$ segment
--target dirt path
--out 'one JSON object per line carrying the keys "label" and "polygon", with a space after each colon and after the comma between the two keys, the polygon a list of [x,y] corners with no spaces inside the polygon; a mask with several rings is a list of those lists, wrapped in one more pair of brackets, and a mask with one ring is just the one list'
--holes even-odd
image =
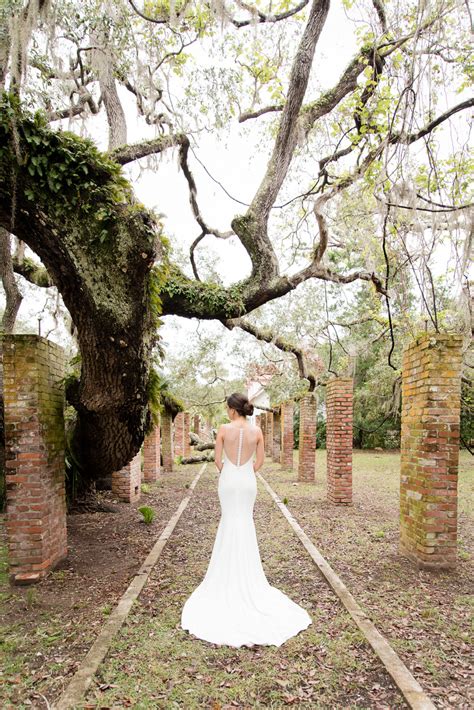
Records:
{"label": "dirt path", "polygon": [[[68,557],[56,570],[34,587],[11,587],[8,582],[4,525],[0,519],[0,631],[2,655],[0,666],[0,708],[47,708],[45,698],[50,702],[59,695],[91,646],[104,622],[184,496],[199,467],[189,466],[177,470],[152,486],[149,494],[143,494],[139,503],[134,505],[118,502],[111,492],[103,493],[103,499],[117,507],[117,513],[88,513],[68,516]],[[155,511],[155,520],[148,526],[144,524],[138,507],[149,504]]]}
{"label": "dirt path", "polygon": [[86,707],[183,708],[278,708],[292,705],[301,708],[395,708],[406,706],[386,673],[318,572],[285,520],[261,485],[255,508],[255,519],[262,561],[269,581],[307,608],[313,619],[313,625],[280,646],[235,649],[217,646],[193,637],[179,628],[181,609],[187,597],[201,580],[207,568],[220,514],[216,475],[209,468],[204,474],[187,509],[183,515],[139,599],[114,643],[88,694]]}

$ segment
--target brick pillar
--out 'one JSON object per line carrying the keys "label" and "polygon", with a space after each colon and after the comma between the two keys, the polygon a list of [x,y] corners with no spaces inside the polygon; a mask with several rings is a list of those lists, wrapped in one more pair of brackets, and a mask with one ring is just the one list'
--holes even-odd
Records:
{"label": "brick pillar", "polygon": [[278,414],[274,413],[273,418],[273,441],[272,458],[274,462],[280,462],[281,454],[281,418],[279,412]]}
{"label": "brick pillar", "polygon": [[162,459],[163,473],[169,473],[173,471],[173,465],[174,457],[173,452],[172,421],[171,414],[165,411],[161,416],[161,439]]}
{"label": "brick pillar", "polygon": [[182,456],[184,455],[184,413],[180,411],[174,419],[173,428],[173,449],[175,457]]}
{"label": "brick pillar", "polygon": [[256,426],[257,426],[261,428],[261,416],[262,415],[259,414],[255,415],[255,422]]}
{"label": "brick pillar", "polygon": [[353,378],[345,376],[346,377],[333,377],[327,382],[326,395],[327,424],[326,431],[328,498],[330,502],[337,504],[352,504],[352,453],[353,431]]}
{"label": "brick pillar", "polygon": [[457,534],[457,484],[459,455],[462,336],[457,334],[425,333],[404,350],[402,364],[401,467],[400,502],[400,552],[414,560],[422,568],[448,568],[456,566]]}
{"label": "brick pillar", "polygon": [[200,418],[198,414],[195,414],[193,418],[193,427],[194,433],[198,436],[200,436]]}
{"label": "brick pillar", "polygon": [[190,438],[190,412],[184,412],[183,415],[183,456],[188,457],[191,455]]}
{"label": "brick pillar", "polygon": [[112,492],[117,495],[119,499],[125,502],[134,503],[139,501],[141,494],[141,453],[140,450],[129,463],[117,472],[113,472],[112,477]]}
{"label": "brick pillar", "polygon": [[268,457],[272,457],[273,447],[273,412],[266,412],[266,431],[265,448],[265,452]]}
{"label": "brick pillar", "polygon": [[27,584],[37,582],[67,556],[67,541],[64,457],[65,453],[64,404],[64,389],[60,381],[64,374],[64,350],[40,335],[3,335],[4,396],[6,507],[5,527],[7,535],[10,583]]}
{"label": "brick pillar", "polygon": [[293,430],[293,415],[294,405],[292,400],[281,404],[281,418],[280,422],[281,426],[281,464],[282,468],[292,470],[293,468],[293,445],[294,441]]}
{"label": "brick pillar", "polygon": [[315,393],[307,393],[300,401],[299,440],[298,481],[315,482],[316,429],[316,420],[317,402]]}
{"label": "brick pillar", "polygon": [[211,429],[212,431],[211,423],[208,421],[202,423],[201,430],[201,438],[205,441],[211,441],[212,439],[212,434]]}
{"label": "brick pillar", "polygon": [[266,455],[267,445],[267,430],[266,413],[262,412],[260,416],[260,427],[262,431],[264,442],[264,451]]}
{"label": "brick pillar", "polygon": [[147,482],[155,482],[160,477],[160,463],[161,459],[160,446],[160,423],[145,437],[143,448],[144,456],[143,479]]}

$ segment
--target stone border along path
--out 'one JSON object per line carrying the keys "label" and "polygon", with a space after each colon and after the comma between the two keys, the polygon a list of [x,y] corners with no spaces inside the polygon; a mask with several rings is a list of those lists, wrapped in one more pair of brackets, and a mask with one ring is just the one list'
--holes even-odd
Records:
{"label": "stone border along path", "polygon": [[[343,583],[262,475],[258,472],[257,475],[320,571],[323,576],[352,618],[390,675],[409,706],[414,710],[436,710],[435,706],[411,673],[386,640],[370,620]],[[131,610],[133,603],[138,597],[168,540],[191,499],[194,489],[206,468],[206,462],[201,468],[190,485],[189,492],[183,499],[125,592],[112,612],[99,635],[89,651],[64,692],[56,703],[51,706],[51,710],[64,710],[75,707],[85,695],[99,666],[109,651],[113,639]]]}
{"label": "stone border along path", "polygon": [[395,652],[385,638],[376,628],[356,601],[347,588],[303,530],[287,508],[260,473],[256,473],[304,546],[316,565],[344,606],[362,633],[383,664],[410,707],[414,710],[436,710],[435,706],[403,662]]}
{"label": "stone border along path", "polygon": [[101,631],[65,690],[56,703],[51,705],[51,710],[64,710],[75,707],[79,704],[86,693],[99,666],[104,659],[110,648],[113,639],[130,612],[133,604],[138,597],[146,582],[152,569],[156,563],[174,529],[192,497],[193,491],[207,466],[206,462],[201,468],[190,485],[188,494],[184,497],[177,509],[162,532],[140,568],[108,618]]}

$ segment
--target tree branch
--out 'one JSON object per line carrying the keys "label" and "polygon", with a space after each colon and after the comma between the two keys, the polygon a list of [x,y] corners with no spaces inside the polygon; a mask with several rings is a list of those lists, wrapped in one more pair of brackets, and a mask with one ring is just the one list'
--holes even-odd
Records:
{"label": "tree branch", "polygon": [[314,373],[309,370],[306,364],[305,354],[303,349],[286,341],[280,337],[277,336],[268,329],[262,329],[246,320],[240,318],[235,319],[225,319],[220,321],[230,330],[237,327],[252,335],[259,340],[265,342],[270,343],[283,352],[290,353],[296,357],[300,377],[307,380],[310,384],[309,390],[313,391],[317,385],[317,381]]}
{"label": "tree branch", "polygon": [[181,145],[189,139],[183,134],[170,134],[172,135],[163,136],[138,143],[121,146],[110,152],[111,157],[117,162],[122,165],[135,161],[147,156],[160,153],[169,148]]}
{"label": "tree branch", "polygon": [[401,133],[394,133],[389,137],[389,141],[391,144],[396,143],[411,144],[430,133],[438,126],[455,114],[467,108],[470,108],[474,106],[474,98],[470,98],[456,105],[425,125],[423,128],[416,132],[407,134]]}
{"label": "tree branch", "polygon": [[250,119],[257,118],[266,113],[283,111],[284,104],[279,104],[277,105],[273,105],[265,107],[253,112],[248,112],[242,113],[239,117],[238,122],[242,123]]}
{"label": "tree branch", "polygon": [[13,256],[13,267],[14,271],[24,277],[29,282],[40,287],[48,288],[54,285],[54,284],[46,268],[33,260],[26,257],[20,260]]}
{"label": "tree branch", "polygon": [[251,204],[249,211],[257,215],[260,222],[266,224],[270,212],[287,173],[297,142],[297,119],[302,105],[308,82],[317,43],[326,20],[329,9],[329,0],[314,0],[311,9],[309,18],[302,37],[292,66],[286,102],[282,114],[279,128],[272,155],[268,164],[266,173],[258,190]]}

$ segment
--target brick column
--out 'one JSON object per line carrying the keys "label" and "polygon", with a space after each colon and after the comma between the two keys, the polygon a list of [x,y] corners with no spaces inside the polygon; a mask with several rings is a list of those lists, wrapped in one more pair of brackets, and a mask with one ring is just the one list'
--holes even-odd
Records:
{"label": "brick column", "polygon": [[316,422],[317,402],[315,393],[307,393],[300,401],[299,441],[298,481],[315,482],[316,429]]}
{"label": "brick column", "polygon": [[174,458],[173,451],[172,428],[172,419],[170,414],[166,411],[161,414],[161,439],[162,459],[163,473],[169,473],[173,471],[173,464]]}
{"label": "brick column", "polygon": [[349,377],[333,377],[327,382],[326,395],[327,425],[326,439],[327,455],[328,498],[330,502],[337,504],[352,504],[352,453],[353,431],[353,379]]}
{"label": "brick column", "polygon": [[160,473],[160,463],[161,459],[160,444],[160,423],[148,434],[144,441],[143,449],[144,455],[143,480],[147,482],[153,482],[159,479]]}
{"label": "brick column", "polygon": [[272,458],[274,462],[280,462],[281,454],[281,418],[279,413],[277,414],[274,413],[273,418],[273,439]]}
{"label": "brick column", "polygon": [[266,428],[265,451],[267,457],[272,457],[273,447],[273,412],[266,412]]}
{"label": "brick column", "polygon": [[262,431],[264,442],[264,450],[266,456],[267,446],[267,427],[266,414],[267,413],[263,412],[259,415],[260,417],[260,427]]}
{"label": "brick column", "polygon": [[141,453],[140,450],[128,464],[118,471],[112,473],[112,492],[117,495],[120,500],[129,503],[135,503],[139,501],[141,494]]}
{"label": "brick column", "polygon": [[193,418],[193,427],[194,433],[198,436],[200,436],[200,418],[198,414],[195,414]]}
{"label": "brick column", "polygon": [[293,415],[294,405],[292,400],[281,404],[281,464],[282,468],[292,470],[293,468],[293,445],[294,441],[293,430]]}
{"label": "brick column", "polygon": [[402,364],[401,467],[400,502],[400,552],[414,560],[422,568],[448,568],[456,566],[457,536],[457,486],[459,455],[462,336],[457,334],[425,333],[404,350]]}
{"label": "brick column", "polygon": [[173,445],[174,457],[183,456],[184,454],[184,412],[179,412],[175,418],[173,424]]}
{"label": "brick column", "polygon": [[212,439],[212,435],[211,431],[212,429],[211,424],[208,420],[202,424],[201,429],[201,438],[202,438],[206,441],[211,441]]}
{"label": "brick column", "polygon": [[262,415],[259,414],[255,415],[255,422],[256,426],[257,426],[261,428],[261,416]]}
{"label": "brick column", "polygon": [[184,412],[183,415],[183,456],[188,457],[191,455],[190,438],[190,412]]}
{"label": "brick column", "polygon": [[10,583],[27,584],[37,582],[67,556],[67,541],[64,453],[65,445],[64,412],[64,389],[60,381],[64,374],[64,353],[61,347],[43,337],[32,335],[4,335],[3,341],[5,449],[6,509],[5,525],[7,535]]}

